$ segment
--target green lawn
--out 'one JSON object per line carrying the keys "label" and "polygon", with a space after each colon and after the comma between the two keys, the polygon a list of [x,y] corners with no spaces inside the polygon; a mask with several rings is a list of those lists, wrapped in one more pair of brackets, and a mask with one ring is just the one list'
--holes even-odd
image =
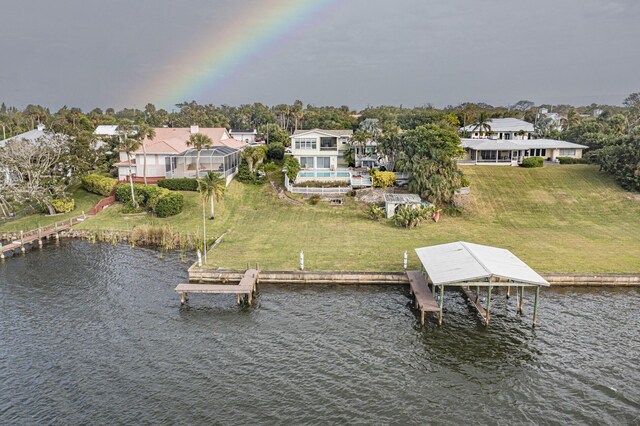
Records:
{"label": "green lawn", "polygon": [[[263,270],[297,270],[300,249],[305,251],[305,267],[309,270],[397,271],[402,269],[403,252],[408,249],[411,268],[416,268],[418,260],[413,251],[416,247],[461,240],[509,248],[539,272],[640,272],[640,200],[637,195],[623,191],[608,177],[598,172],[597,167],[582,165],[566,165],[534,169],[482,166],[467,166],[463,169],[473,184],[468,211],[460,217],[445,217],[437,224],[430,222],[419,228],[408,230],[396,227],[389,221],[378,223],[367,218],[366,206],[349,199],[344,206],[334,207],[325,204],[298,206],[277,198],[269,185],[255,186],[232,182],[223,201],[217,204],[215,221],[207,221],[208,236],[215,237],[229,230],[222,243],[209,253],[209,264],[214,267],[231,268],[244,268],[248,262],[259,262]],[[201,229],[202,209],[196,193],[185,193],[186,209],[179,215],[166,219],[121,214],[119,205],[113,206],[79,226],[94,229],[130,229],[139,224],[167,224],[183,232],[193,233]]]}
{"label": "green lawn", "polygon": [[87,192],[77,186],[70,190],[71,197],[75,199],[75,207],[72,212],[65,214],[50,216],[47,214],[38,214],[26,216],[6,223],[0,223],[0,232],[25,230],[24,231],[35,229],[39,227],[45,227],[56,222],[62,222],[73,216],[81,215],[82,211],[88,213],[102,197],[98,195]]}

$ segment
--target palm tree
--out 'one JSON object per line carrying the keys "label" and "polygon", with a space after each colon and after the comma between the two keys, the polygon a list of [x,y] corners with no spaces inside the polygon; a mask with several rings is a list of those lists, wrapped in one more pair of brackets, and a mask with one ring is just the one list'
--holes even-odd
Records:
{"label": "palm tree", "polygon": [[136,134],[135,139],[139,141],[142,147],[143,151],[144,164],[143,167],[143,174],[144,184],[147,185],[147,158],[146,145],[144,142],[145,138],[150,140],[154,138],[156,134],[155,129],[147,124],[144,123],[137,126],[137,130]]}
{"label": "palm tree", "polygon": [[565,120],[567,128],[571,128],[577,126],[580,122],[580,116],[576,110],[572,109],[568,111],[566,120]]}
{"label": "palm tree", "polygon": [[477,122],[473,128],[473,131],[477,131],[486,133],[491,132],[491,127],[489,123],[491,120],[490,116],[485,112],[481,112],[478,116]]}
{"label": "palm tree", "polygon": [[137,140],[130,137],[133,130],[132,121],[125,119],[117,126],[117,130],[119,141],[119,145],[118,143],[119,150],[125,152],[127,158],[129,173],[129,179],[131,191],[131,197],[133,208],[139,208],[135,197],[132,174],[131,159],[131,154],[140,148],[140,142]]}
{"label": "palm tree", "polygon": [[226,189],[226,180],[210,170],[204,177],[198,180],[198,189],[200,193],[204,198],[204,201],[209,200],[210,204],[210,220],[214,219],[215,212],[214,209],[214,201],[220,201]]}
{"label": "palm tree", "polygon": [[195,133],[191,134],[189,139],[186,143],[187,146],[193,146],[197,151],[196,176],[196,178],[199,178],[200,156],[202,148],[211,148],[213,144],[212,139],[208,136],[204,134],[200,133]]}
{"label": "palm tree", "polygon": [[218,202],[226,189],[226,181],[209,170],[206,177],[198,180],[198,190],[201,196],[203,203],[203,243],[204,261],[207,262],[207,245],[206,222],[206,204],[209,200],[211,204],[211,215],[210,219],[213,219],[214,213],[214,197]]}
{"label": "palm tree", "polygon": [[266,157],[266,147],[262,146],[257,147],[247,147],[243,150],[241,154],[241,158],[246,161],[250,172],[254,172],[254,167],[260,164]]}

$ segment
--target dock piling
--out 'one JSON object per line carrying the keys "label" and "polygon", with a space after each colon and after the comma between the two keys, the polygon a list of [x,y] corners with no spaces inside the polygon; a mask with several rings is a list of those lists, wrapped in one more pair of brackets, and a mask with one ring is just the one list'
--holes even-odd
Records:
{"label": "dock piling", "polygon": [[536,290],[534,302],[533,321],[533,325],[535,328],[537,321],[537,312],[539,300],[540,288],[538,285],[536,288]]}
{"label": "dock piling", "polygon": [[489,324],[490,316],[490,309],[491,297],[492,287],[490,284],[487,288],[487,301],[486,314],[485,321],[487,325]]}
{"label": "dock piling", "polygon": [[21,253],[25,253],[26,251],[24,244],[24,234],[22,230],[20,230],[20,249]]}
{"label": "dock piling", "polygon": [[523,301],[524,291],[524,287],[519,287],[519,298],[517,312],[521,314],[523,311]]}

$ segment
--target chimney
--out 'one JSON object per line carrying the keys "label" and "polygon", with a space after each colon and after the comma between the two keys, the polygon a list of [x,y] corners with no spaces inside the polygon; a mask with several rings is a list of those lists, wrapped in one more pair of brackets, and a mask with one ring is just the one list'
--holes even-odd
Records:
{"label": "chimney", "polygon": [[45,125],[41,123],[39,123],[37,127],[38,132],[39,131],[43,131],[45,129]]}
{"label": "chimney", "polygon": [[192,125],[190,128],[190,132],[191,134],[195,134],[199,132],[199,126],[197,125]]}

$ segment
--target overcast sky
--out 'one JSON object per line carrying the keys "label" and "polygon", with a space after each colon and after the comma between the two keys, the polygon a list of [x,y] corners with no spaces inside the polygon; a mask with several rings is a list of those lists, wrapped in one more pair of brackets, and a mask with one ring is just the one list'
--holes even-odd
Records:
{"label": "overcast sky", "polygon": [[[429,103],[440,106],[468,101],[507,105],[526,98],[537,103],[570,103],[576,105],[595,103],[620,104],[629,93],[640,91],[640,0],[337,0],[335,4],[241,65],[221,86],[206,88],[192,96],[197,102],[234,105],[259,101],[270,105],[298,100],[315,105],[348,105],[355,108],[378,104],[414,106]],[[96,107],[141,107],[156,99],[132,99],[132,94],[176,59],[202,41],[202,36],[225,19],[237,23],[237,31],[252,31],[242,26],[243,18],[259,0],[0,0],[0,101],[21,107],[31,103],[57,108],[64,104],[89,109]]]}

